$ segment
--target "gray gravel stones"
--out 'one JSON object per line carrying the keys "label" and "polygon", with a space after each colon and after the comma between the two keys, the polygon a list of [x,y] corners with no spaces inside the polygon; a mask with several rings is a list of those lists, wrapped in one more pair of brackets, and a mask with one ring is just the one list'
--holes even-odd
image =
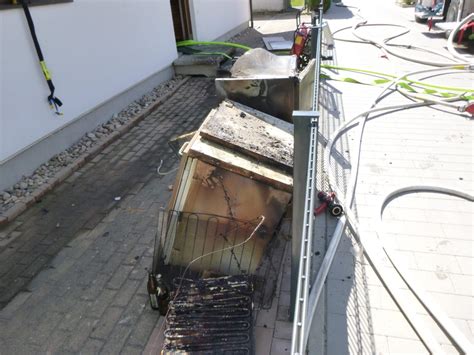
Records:
{"label": "gray gravel stones", "polygon": [[49,181],[58,171],[71,164],[78,158],[85,154],[95,145],[101,140],[119,129],[135,116],[170,92],[181,82],[182,78],[178,76],[160,85],[139,99],[133,102],[120,112],[114,114],[110,120],[99,126],[94,130],[85,134],[80,140],[64,151],[58,154],[40,166],[29,176],[24,176],[21,180],[11,187],[3,191],[0,191],[0,212],[4,212],[23,200],[34,192],[38,188]]}

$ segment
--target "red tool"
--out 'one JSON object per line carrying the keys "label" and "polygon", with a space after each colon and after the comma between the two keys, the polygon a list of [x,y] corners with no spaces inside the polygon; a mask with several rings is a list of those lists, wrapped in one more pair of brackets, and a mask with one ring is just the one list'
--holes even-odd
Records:
{"label": "red tool", "polygon": [[465,31],[470,28],[472,28],[474,31],[474,21],[470,21],[462,26],[459,30],[458,35],[458,40],[457,44],[460,45],[462,42],[464,35]]}
{"label": "red tool", "polygon": [[474,116],[474,103],[472,103],[468,105],[465,111],[469,113]]}
{"label": "red tool", "polygon": [[319,200],[321,203],[314,211],[314,215],[316,216],[320,214],[327,209],[329,209],[329,213],[333,216],[335,217],[339,217],[343,212],[343,207],[339,204],[335,203],[335,198],[336,196],[334,192],[328,193],[321,191],[319,191],[317,196]]}
{"label": "red tool", "polygon": [[311,36],[311,26],[307,25],[304,23],[299,23],[295,32],[294,37],[294,42],[291,51],[291,55],[296,55],[297,59],[297,65],[299,70],[304,69],[309,62],[310,58],[310,46],[309,44]]}
{"label": "red tool", "polygon": [[429,31],[431,31],[433,27],[433,19],[432,17],[428,19],[428,23],[427,21]]}
{"label": "red tool", "polygon": [[305,24],[306,23],[301,23],[298,27],[295,33],[294,38],[294,42],[293,46],[291,50],[291,54],[294,54],[298,56],[298,57],[303,54],[303,51],[308,40],[310,35],[310,27]]}

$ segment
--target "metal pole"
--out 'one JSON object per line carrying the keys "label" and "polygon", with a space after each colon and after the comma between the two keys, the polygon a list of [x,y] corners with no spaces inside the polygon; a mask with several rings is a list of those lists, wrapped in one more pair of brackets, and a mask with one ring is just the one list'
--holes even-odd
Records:
{"label": "metal pole", "polygon": [[[312,17],[311,21],[312,25],[311,34],[311,57],[312,59],[316,58],[317,54],[317,49],[318,31],[317,24],[316,11],[312,11]],[[314,106],[313,109],[315,109]]]}
{"label": "metal pole", "polygon": [[314,215],[313,215],[316,184],[317,152],[318,139],[317,135],[319,114],[317,110],[319,103],[319,89],[321,62],[321,44],[323,5],[321,0],[319,8],[319,17],[316,24],[316,16],[313,17],[311,56],[316,59],[314,71],[314,92],[312,105],[313,111],[293,113],[295,138],[294,145],[294,172],[293,219],[291,301],[293,320],[293,327],[291,355],[303,355],[306,351],[310,323],[308,317],[311,307],[309,303],[310,293],[310,273],[311,269],[313,229]]}
{"label": "metal pole", "polygon": [[[297,272],[297,284],[293,306],[294,308],[292,345],[291,354],[303,354],[306,346],[305,334],[308,333],[306,329],[309,325],[306,319],[307,315],[309,294],[313,234],[315,185],[317,162],[317,148],[318,112],[310,111],[302,117],[297,117],[296,122],[300,121],[299,128],[307,127],[305,134],[309,143],[307,147],[307,155],[303,153],[301,155],[307,157],[306,162],[302,161],[301,167],[294,166],[294,176],[299,179],[303,179],[304,183],[301,195],[297,197],[294,202],[293,231],[302,231],[299,235],[293,235],[294,244],[299,245],[300,249],[296,251],[295,259],[298,263],[298,268],[292,269],[292,276]],[[297,147],[298,143],[295,139],[295,156],[299,154]],[[298,208],[295,203],[300,203]],[[295,170],[299,167],[300,171]]]}
{"label": "metal pole", "polygon": [[464,0],[460,0],[459,5],[457,17],[457,22],[460,22],[463,18],[464,4]]}
{"label": "metal pole", "polygon": [[253,0],[249,0],[250,12],[250,27],[253,28],[254,28],[254,24],[253,11]]}
{"label": "metal pole", "polygon": [[314,49],[312,47],[312,51],[314,51],[316,60],[315,62],[314,81],[314,90],[312,110],[317,110],[319,105],[319,88],[321,65],[322,29],[323,25],[322,21],[323,15],[323,0],[321,0],[319,8],[319,13],[318,24],[313,26],[312,31],[312,39],[316,36],[316,41]]}
{"label": "metal pole", "polygon": [[307,171],[309,155],[311,119],[318,116],[318,112],[308,111],[293,111],[294,137],[294,152],[293,175],[293,190],[292,233],[292,247],[291,252],[292,256],[291,261],[291,304],[291,317],[293,320],[296,301],[296,296],[298,284],[298,277],[301,253],[301,236],[303,231],[305,202],[305,194],[307,182]]}

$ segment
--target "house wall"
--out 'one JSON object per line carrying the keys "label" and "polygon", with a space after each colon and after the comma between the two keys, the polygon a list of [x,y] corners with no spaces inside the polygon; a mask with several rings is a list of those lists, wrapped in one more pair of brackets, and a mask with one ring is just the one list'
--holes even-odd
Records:
{"label": "house wall", "polygon": [[461,10],[461,20],[463,19],[470,14],[474,12],[474,1],[470,0],[464,0],[462,12]]}
{"label": "house wall", "polygon": [[248,22],[250,19],[250,9],[249,0],[190,0],[190,4],[194,39],[201,41],[208,41],[230,36],[248,26]]}
{"label": "house wall", "polygon": [[[143,93],[132,88],[139,83],[144,83],[147,90],[172,76],[171,64],[177,55],[169,0],[76,0],[72,3],[33,7],[31,11],[42,48],[57,90],[57,95],[64,103],[62,116],[55,115],[46,101],[49,91],[41,72],[23,11],[19,9],[0,11],[0,189],[11,185],[24,174],[28,174],[43,162],[72,144],[86,132],[110,118],[112,114]],[[112,106],[103,108],[100,115],[84,120],[84,124],[78,124],[79,119],[131,89],[132,94],[124,100],[115,100]],[[26,151],[53,135],[60,138],[38,146],[33,153]],[[28,155],[25,161],[20,160],[22,154]],[[13,165],[12,158],[19,158]]]}
{"label": "house wall", "polygon": [[255,12],[276,11],[281,11],[286,9],[287,5],[287,0],[253,0],[253,9]]}

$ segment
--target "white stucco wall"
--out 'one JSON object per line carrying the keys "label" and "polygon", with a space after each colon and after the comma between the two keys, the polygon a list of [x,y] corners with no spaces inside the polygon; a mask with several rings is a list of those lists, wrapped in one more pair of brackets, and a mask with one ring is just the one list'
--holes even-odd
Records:
{"label": "white stucco wall", "polygon": [[1,41],[1,37],[4,30],[3,19],[3,18],[0,14],[0,161],[2,160],[3,142],[4,129],[3,126],[4,126],[3,121],[3,95],[4,97],[3,90],[2,70],[3,66],[3,47],[4,47]]}
{"label": "white stucco wall", "polygon": [[287,0],[253,0],[253,9],[255,12],[274,11],[281,11],[286,9],[287,5]]}
{"label": "white stucco wall", "polygon": [[210,40],[214,40],[219,37],[249,21],[250,17],[250,9],[249,0],[190,0],[190,6],[193,25],[193,36],[195,40],[205,41]]}
{"label": "white stucco wall", "polygon": [[18,152],[48,135],[105,101],[170,65],[177,56],[169,0],[76,0],[72,3],[35,7],[31,9],[40,42],[57,90],[57,95],[64,103],[63,110],[64,116],[58,117],[50,109],[46,101],[49,91],[42,75],[24,14],[20,9],[0,11],[0,165]]}

